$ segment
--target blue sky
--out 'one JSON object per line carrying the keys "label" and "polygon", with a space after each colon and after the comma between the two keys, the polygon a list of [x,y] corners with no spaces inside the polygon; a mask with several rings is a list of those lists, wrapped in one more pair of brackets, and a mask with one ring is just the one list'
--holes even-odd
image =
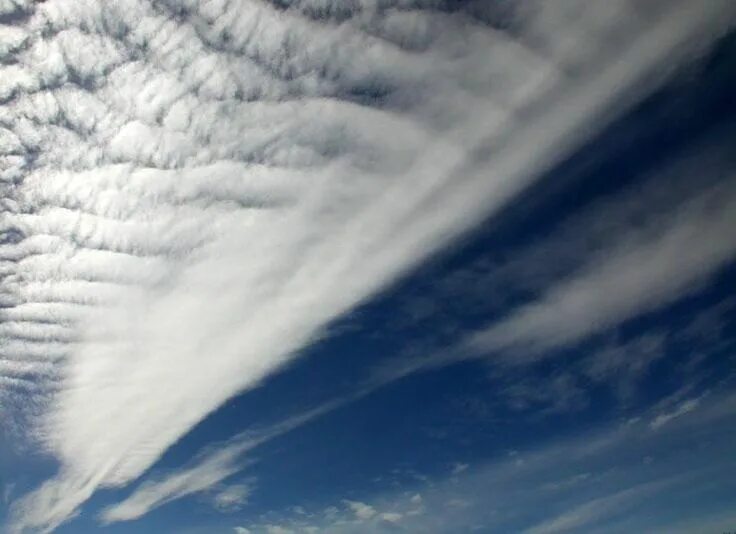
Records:
{"label": "blue sky", "polygon": [[736,376],[736,154],[736,7],[728,1],[663,3],[367,1],[224,2],[127,0],[105,8],[93,1],[0,2],[0,128],[2,218],[0,253],[0,521],[7,532],[111,533],[464,532],[725,532],[736,528]]}

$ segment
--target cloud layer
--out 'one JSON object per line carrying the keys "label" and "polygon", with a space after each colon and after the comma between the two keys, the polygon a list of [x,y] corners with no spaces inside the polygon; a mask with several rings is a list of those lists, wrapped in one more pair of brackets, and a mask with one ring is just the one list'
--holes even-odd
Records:
{"label": "cloud layer", "polygon": [[297,355],[328,323],[382,289],[461,232],[499,208],[588,136],[668,75],[656,68],[664,58],[675,63],[701,51],[729,25],[735,8],[730,2],[648,4],[571,2],[575,23],[543,2],[529,2],[492,25],[493,9],[470,12],[440,10],[436,2],[353,2],[297,2],[287,10],[269,2],[229,1],[149,2],[126,0],[109,5],[89,0],[0,3],[0,42],[0,155],[2,162],[0,399],[36,407],[18,415],[34,422],[33,437],[61,462],[59,474],[15,505],[16,528],[51,529],[70,517],[98,487],[122,486],[137,478],[196,423],[233,395],[254,387]]}

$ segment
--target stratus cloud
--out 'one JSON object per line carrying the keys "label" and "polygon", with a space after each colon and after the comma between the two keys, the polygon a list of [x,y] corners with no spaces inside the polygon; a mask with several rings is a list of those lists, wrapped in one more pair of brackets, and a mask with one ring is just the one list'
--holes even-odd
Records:
{"label": "stratus cloud", "polygon": [[3,306],[0,319],[17,323],[3,339],[3,360],[46,363],[26,370],[34,383],[53,384],[55,393],[37,429],[48,451],[61,461],[60,474],[16,505],[16,528],[51,529],[69,517],[99,486],[121,486],[136,478],[194,424],[235,393],[253,387],[295,355],[327,323],[372,294],[502,204],[590,133],[660,81],[652,69],[664,58],[671,62],[714,40],[733,18],[734,6],[728,0],[695,7],[686,2],[640,9],[621,1],[598,7],[577,1],[573,26],[540,3],[520,11],[514,35],[493,29],[465,16],[418,8],[391,9],[361,2],[353,18],[318,21],[306,15],[310,2],[288,11],[257,2],[148,2],[127,0],[107,6],[93,1],[50,0],[44,3],[3,5],[2,10],[20,23],[2,38],[4,54],[13,59],[0,67],[4,213],[0,254]]}

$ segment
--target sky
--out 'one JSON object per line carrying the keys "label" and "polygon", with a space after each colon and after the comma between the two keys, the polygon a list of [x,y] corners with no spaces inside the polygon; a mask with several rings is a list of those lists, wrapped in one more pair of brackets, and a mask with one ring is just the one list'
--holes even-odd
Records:
{"label": "sky", "polygon": [[241,534],[417,532],[546,533],[721,533],[736,530],[736,98],[736,4],[730,0],[520,0],[0,0],[0,532]]}

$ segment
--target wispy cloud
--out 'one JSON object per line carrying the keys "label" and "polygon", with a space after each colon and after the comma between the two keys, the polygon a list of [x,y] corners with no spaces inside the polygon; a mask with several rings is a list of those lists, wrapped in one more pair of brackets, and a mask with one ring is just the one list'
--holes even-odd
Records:
{"label": "wispy cloud", "polygon": [[[99,487],[125,486],[146,471],[168,447],[225,400],[257,385],[297,355],[328,323],[383,288],[451,239],[500,207],[597,128],[656,85],[650,69],[664,58],[675,63],[712,42],[730,23],[734,8],[728,0],[693,6],[688,1],[641,11],[619,1],[600,8],[578,1],[574,26],[540,2],[519,13],[518,32],[512,35],[459,15],[421,9],[410,11],[420,23],[407,24],[404,14],[358,1],[353,18],[318,21],[308,15],[309,1],[287,11],[257,1],[153,3],[128,0],[109,5],[87,0],[3,4],[3,13],[19,24],[2,36],[0,77],[3,216],[0,243],[2,345],[1,394],[24,398],[38,394],[24,384],[43,384],[44,413],[33,432],[62,465],[58,474],[16,505],[15,527],[50,530],[69,518]],[[551,294],[546,305],[520,311],[495,330],[494,340],[518,337],[521,318],[544,324],[545,308],[571,305],[567,293],[585,294],[585,278],[568,291]],[[143,493],[119,514],[130,517],[197,484],[183,476]],[[660,243],[659,260],[688,239],[694,229],[684,224],[670,242]],[[726,251],[705,239],[699,250],[711,262]],[[721,211],[715,210],[709,229],[731,222]],[[229,473],[229,461],[220,458],[212,472]],[[642,260],[632,248],[622,263]]]}
{"label": "wispy cloud", "polygon": [[667,482],[658,482],[654,483],[647,483],[620,491],[610,495],[589,501],[563,513],[558,516],[543,522],[525,530],[525,534],[552,534],[560,532],[569,532],[600,523],[611,515],[618,514],[626,511],[626,507],[650,496],[654,493],[663,489]]}
{"label": "wispy cloud", "polygon": [[[730,228],[736,225],[736,193],[732,173],[732,158],[724,152],[724,139],[715,139],[637,186],[626,188],[615,196],[594,202],[579,213],[573,215],[551,233],[517,251],[506,264],[493,267],[481,275],[489,279],[499,277],[501,284],[512,282],[534,293],[523,302],[502,312],[485,326],[469,332],[453,345],[436,348],[429,356],[413,357],[399,363],[392,362],[376,370],[379,380],[391,381],[420,370],[448,365],[463,359],[488,358],[496,364],[509,367],[529,365],[556,354],[555,349],[572,346],[639,316],[663,308],[694,292],[736,258],[736,243],[728,237]],[[618,394],[625,400],[638,378],[664,353],[667,335],[661,331],[621,343],[610,343],[586,358],[575,371],[595,381],[620,379]],[[568,374],[559,374],[549,383],[574,397],[574,387]],[[535,397],[546,393],[520,379],[511,386],[523,400],[525,388]],[[693,182],[695,174],[706,178]]]}
{"label": "wispy cloud", "polygon": [[[276,525],[295,532],[309,531],[347,533],[371,531],[390,532],[398,528],[412,532],[454,532],[467,530],[529,532],[589,532],[591,528],[606,532],[635,531],[688,531],[687,525],[721,524],[730,517],[732,483],[728,477],[734,465],[727,451],[736,429],[733,409],[736,397],[722,392],[703,400],[698,413],[689,412],[657,430],[650,425],[658,416],[655,409],[640,411],[637,422],[611,423],[596,429],[590,429],[564,439],[540,444],[474,467],[463,472],[395,488],[387,488],[354,500],[344,500],[323,515],[308,509],[306,514],[285,512],[268,523],[256,522],[246,527],[254,532],[266,532],[265,525]],[[703,453],[695,456],[688,453],[694,447]],[[693,523],[694,513],[701,518]]]}
{"label": "wispy cloud", "polygon": [[[246,431],[232,438],[225,447],[210,447],[191,465],[143,482],[131,495],[124,500],[108,507],[100,514],[101,521],[106,524],[136,519],[169,502],[197,493],[213,489],[221,482],[242,470],[250,459],[245,457],[248,452],[292,430],[337,407],[345,401],[341,400],[326,403],[314,409],[293,416],[268,428]],[[231,509],[244,503],[252,488],[245,484],[235,484],[220,490],[213,498],[214,506],[223,509]]]}
{"label": "wispy cloud", "polygon": [[213,498],[213,503],[216,508],[221,511],[230,512],[238,510],[246,504],[249,496],[252,491],[252,486],[248,484],[233,484],[226,487],[216,493]]}
{"label": "wispy cloud", "polygon": [[545,349],[572,343],[633,317],[672,302],[688,292],[736,256],[736,244],[726,237],[729,229],[736,224],[736,191],[730,176],[725,182],[708,190],[644,228],[631,230],[621,235],[618,243],[596,256],[576,274],[551,287],[537,300],[522,306],[468,341],[468,347],[475,351],[486,352],[512,349],[516,346],[524,347],[526,354],[541,355]]}
{"label": "wispy cloud", "polygon": [[[103,510],[101,517],[104,524],[121,521],[128,521],[139,518],[151,510],[171,501],[208,489],[239,471],[243,467],[238,461],[241,454],[254,444],[246,442],[234,444],[219,450],[191,468],[179,471],[157,482],[151,482],[142,486],[131,496],[122,502]],[[215,504],[221,502],[225,506],[231,505],[233,501],[231,497],[236,494],[222,494],[215,498]]]}
{"label": "wispy cloud", "polygon": [[463,463],[456,463],[452,466],[451,473],[454,474],[458,474],[463,472],[467,470],[469,466],[469,464]]}
{"label": "wispy cloud", "polygon": [[672,411],[659,414],[651,421],[650,426],[653,429],[657,429],[668,423],[671,420],[689,413],[696,409],[702,400],[702,396],[700,397],[686,400],[682,402]]}

